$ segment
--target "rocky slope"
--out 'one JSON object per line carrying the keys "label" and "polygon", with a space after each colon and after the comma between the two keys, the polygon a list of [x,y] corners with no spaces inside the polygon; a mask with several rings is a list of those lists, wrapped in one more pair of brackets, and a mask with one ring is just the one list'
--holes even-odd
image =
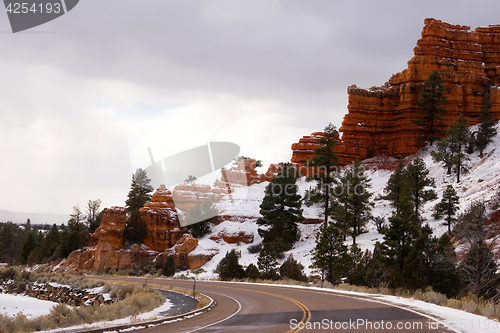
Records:
{"label": "rocky slope", "polygon": [[[444,107],[447,113],[443,120],[447,126],[460,114],[465,114],[471,125],[476,124],[483,102],[484,93],[489,90],[491,101],[491,110],[496,118],[500,118],[500,25],[491,25],[487,27],[478,27],[473,31],[467,26],[453,25],[430,18],[425,20],[421,38],[414,49],[414,56],[408,63],[408,68],[392,76],[386,85],[367,89],[359,88],[355,85],[348,87],[348,111],[339,130],[341,134],[341,140],[335,149],[336,154],[340,157],[340,165],[347,165],[357,157],[366,158],[371,150],[374,155],[386,155],[398,158],[414,154],[422,147],[415,140],[423,134],[413,120],[419,118],[416,105],[421,87],[432,71],[437,70],[443,80],[448,102]],[[315,138],[322,133],[314,133],[310,136],[305,136],[292,146],[293,153],[292,162],[302,164],[311,158],[315,145]]]}

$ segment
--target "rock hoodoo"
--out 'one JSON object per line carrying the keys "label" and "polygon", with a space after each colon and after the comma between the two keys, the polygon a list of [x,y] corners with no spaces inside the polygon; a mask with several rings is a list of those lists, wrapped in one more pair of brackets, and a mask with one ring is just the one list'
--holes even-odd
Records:
{"label": "rock hoodoo", "polygon": [[[422,130],[412,121],[419,118],[417,104],[421,87],[432,71],[437,70],[442,78],[448,102],[444,107],[447,113],[443,120],[447,126],[461,113],[467,117],[471,125],[476,123],[483,103],[484,93],[489,90],[491,101],[491,110],[496,119],[500,118],[500,25],[491,25],[487,27],[479,27],[472,31],[469,26],[453,25],[430,18],[425,20],[421,38],[414,49],[414,56],[408,63],[408,68],[392,76],[384,86],[362,89],[354,85],[348,87],[348,111],[339,130],[343,134],[335,150],[341,165],[350,164],[356,157],[367,158],[370,150],[376,155],[389,155],[397,158],[416,153],[421,146],[415,140],[422,135]],[[292,162],[302,165],[312,157],[316,139],[322,133],[314,133],[310,136],[305,136],[292,146],[293,153]]]}

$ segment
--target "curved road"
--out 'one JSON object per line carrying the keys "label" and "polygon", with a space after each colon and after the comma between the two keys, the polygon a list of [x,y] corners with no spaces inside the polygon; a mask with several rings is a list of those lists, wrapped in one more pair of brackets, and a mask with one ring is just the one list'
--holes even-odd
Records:
{"label": "curved road", "polygon": [[[396,307],[371,301],[366,298],[341,295],[329,292],[273,286],[207,281],[196,281],[196,289],[214,299],[218,303],[212,310],[188,319],[142,330],[146,333],[183,332],[337,332],[452,332],[441,325],[419,314]],[[192,290],[193,280],[147,279],[149,283],[168,286],[174,286]],[[99,279],[144,281],[144,278],[109,278],[97,277]]]}

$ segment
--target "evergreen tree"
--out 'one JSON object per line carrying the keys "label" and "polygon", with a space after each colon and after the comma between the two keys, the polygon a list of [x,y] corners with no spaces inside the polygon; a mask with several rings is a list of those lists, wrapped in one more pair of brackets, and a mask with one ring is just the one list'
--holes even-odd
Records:
{"label": "evergreen tree", "polygon": [[450,175],[452,171],[452,169],[454,162],[455,155],[458,151],[458,144],[454,141],[448,136],[446,136],[437,141],[437,151],[431,151],[431,155],[436,162],[442,162],[444,167],[447,169],[447,174]]}
{"label": "evergreen tree", "polygon": [[21,253],[19,257],[18,261],[16,261],[16,264],[26,264],[28,259],[28,258],[32,252],[37,246],[33,232],[30,232],[27,238],[22,247]]}
{"label": "evergreen tree", "polygon": [[432,274],[430,278],[430,284],[434,291],[445,294],[450,298],[456,296],[460,290],[462,285],[460,276],[456,267],[457,261],[455,250],[447,233],[444,233],[438,241],[437,246],[436,255],[431,265]]}
{"label": "evergreen tree", "polygon": [[446,215],[445,220],[448,226],[448,233],[451,233],[451,224],[456,220],[454,217],[459,208],[459,198],[456,192],[453,187],[449,184],[443,193],[443,197],[441,201],[436,205],[434,217],[438,218],[443,215]]}
{"label": "evergreen tree", "polygon": [[291,254],[290,254],[285,262],[280,266],[279,271],[280,275],[284,278],[286,278],[304,282],[308,282],[308,278],[303,273],[304,266],[299,263],[295,260]]}
{"label": "evergreen tree", "polygon": [[222,280],[241,279],[245,277],[245,271],[243,267],[239,263],[238,255],[234,249],[229,252],[227,252],[225,257],[221,260],[217,266],[216,270],[219,274],[219,278]]}
{"label": "evergreen tree", "polygon": [[470,160],[466,152],[469,139],[471,135],[468,125],[467,119],[461,114],[449,127],[446,133],[446,137],[440,140],[437,152],[432,154],[433,158],[438,162],[442,162],[449,172],[453,171],[457,176],[457,182],[460,182],[460,175],[468,172],[468,167],[467,162]]}
{"label": "evergreen tree", "polygon": [[384,230],[384,241],[380,246],[384,264],[388,274],[390,286],[394,288],[400,287],[413,290],[425,286],[426,280],[430,273],[433,254],[435,247],[436,240],[432,237],[432,229],[427,225],[421,226],[409,196],[405,194],[399,202],[396,210],[389,219],[390,224],[388,228]]}
{"label": "evergreen tree", "polygon": [[338,132],[335,126],[330,124],[324,128],[323,136],[318,141],[319,147],[314,150],[314,157],[305,165],[312,168],[311,174],[309,175],[308,180],[313,180],[317,181],[315,191],[310,194],[310,198],[311,202],[317,202],[323,204],[324,219],[326,225],[329,215],[331,214],[330,203],[332,191],[336,181],[338,170],[338,158],[333,150],[338,140]]}
{"label": "evergreen tree", "polygon": [[484,297],[488,300],[499,297],[497,289],[500,285],[500,275],[496,274],[498,266],[494,259],[494,251],[498,244],[499,234],[499,227],[494,223],[487,224],[488,216],[487,207],[483,201],[474,201],[467,209],[464,213],[460,215],[453,231],[456,237],[460,240],[460,244],[464,246],[467,253],[466,258],[460,263],[459,268],[464,278],[468,291],[474,294],[478,297]]}
{"label": "evergreen tree", "polygon": [[381,200],[382,199],[391,201],[393,207],[396,207],[400,199],[402,193],[404,189],[404,178],[403,165],[400,160],[397,167],[391,175],[386,186],[384,190],[384,196],[381,196]]}
{"label": "evergreen tree", "polygon": [[126,201],[126,209],[128,216],[127,224],[124,233],[124,240],[135,243],[141,243],[146,235],[147,230],[144,222],[139,219],[139,209],[143,207],[148,202],[151,200],[151,193],[154,188],[150,185],[150,181],[145,170],[138,168],[132,178],[131,188],[128,194],[128,197]]}
{"label": "evergreen tree", "polygon": [[320,229],[316,236],[316,246],[312,253],[312,267],[319,269],[322,279],[330,282],[336,284],[340,283],[341,279],[346,276],[352,263],[352,259],[348,252],[348,248],[343,243],[343,238],[337,227],[332,222],[328,222],[322,224]]}
{"label": "evergreen tree", "polygon": [[449,136],[450,140],[454,141],[457,146],[457,151],[452,160],[453,162],[453,170],[457,176],[457,182],[460,182],[460,175],[468,173],[468,167],[467,163],[470,159],[466,151],[466,147],[468,142],[471,135],[470,131],[468,127],[468,122],[465,116],[461,114],[450,126],[447,132],[447,136]]}
{"label": "evergreen tree", "polygon": [[258,268],[253,263],[249,265],[245,271],[246,277],[254,281],[260,278],[261,278],[261,276]]}
{"label": "evergreen tree", "polygon": [[175,264],[173,258],[173,256],[168,256],[166,261],[162,269],[162,275],[169,277],[174,275],[176,270]]}
{"label": "evergreen tree", "polygon": [[202,202],[197,202],[187,213],[187,227],[192,236],[196,238],[200,238],[210,232],[211,225],[217,223],[217,218],[218,212],[213,202],[209,197]]}
{"label": "evergreen tree", "polygon": [[439,138],[441,133],[443,133],[444,125],[442,121],[442,117],[446,112],[441,106],[447,103],[442,80],[437,71],[433,71],[425,81],[420,93],[420,97],[417,105],[419,108],[417,112],[423,116],[413,122],[417,123],[423,129],[425,134],[417,140],[420,142],[425,141],[431,144]]}
{"label": "evergreen tree", "polygon": [[419,211],[422,205],[427,201],[435,199],[437,196],[434,190],[425,188],[431,187],[435,187],[435,183],[434,179],[429,177],[429,172],[424,161],[420,158],[417,157],[405,168],[404,173],[405,184],[404,182],[402,186],[407,186],[411,202],[413,203],[414,213],[418,218]]}
{"label": "evergreen tree", "polygon": [[298,222],[303,220],[301,205],[301,197],[298,193],[298,186],[296,185],[297,173],[295,169],[291,164],[287,163],[282,165],[282,169],[274,179],[266,186],[264,198],[260,207],[260,214],[264,217],[257,219],[257,224],[262,225],[270,226],[269,230],[259,229],[259,233],[263,238],[263,244],[271,244],[276,255],[280,256],[282,252],[291,249],[294,243],[300,239],[300,232],[297,225]]}
{"label": "evergreen tree", "polygon": [[184,180],[184,183],[189,184],[195,184],[197,180],[197,177],[193,176],[194,175],[189,175],[187,179]]}
{"label": "evergreen tree", "polygon": [[490,110],[491,106],[489,92],[486,92],[484,96],[484,103],[479,118],[479,126],[476,141],[475,139],[476,146],[480,151],[479,157],[483,155],[483,151],[488,144],[492,142],[492,138],[497,135],[497,131],[496,126],[499,121],[494,119]]}
{"label": "evergreen tree", "polygon": [[260,252],[258,259],[258,266],[262,279],[271,280],[277,280],[281,277],[277,274],[276,265],[277,265],[276,256],[273,250],[269,244],[265,244],[263,249]]}
{"label": "evergreen tree", "polygon": [[359,261],[355,263],[354,269],[349,274],[346,280],[346,282],[353,285],[364,286],[370,287],[370,284],[367,278],[368,269],[370,262],[372,259],[372,252],[367,249],[363,254]]}
{"label": "evergreen tree", "polygon": [[370,220],[373,203],[369,201],[372,194],[367,189],[371,187],[370,180],[365,173],[365,170],[358,157],[352,165],[350,169],[346,170],[340,179],[340,181],[335,191],[338,203],[335,207],[332,216],[346,233],[352,237],[354,246],[356,243],[356,237],[363,233],[365,224]]}
{"label": "evergreen tree", "polygon": [[373,253],[368,259],[368,262],[365,275],[367,284],[368,286],[373,288],[378,286],[382,284],[382,283],[387,284],[389,280],[389,274],[386,268],[385,259],[383,255],[383,250],[381,242],[376,242]]}

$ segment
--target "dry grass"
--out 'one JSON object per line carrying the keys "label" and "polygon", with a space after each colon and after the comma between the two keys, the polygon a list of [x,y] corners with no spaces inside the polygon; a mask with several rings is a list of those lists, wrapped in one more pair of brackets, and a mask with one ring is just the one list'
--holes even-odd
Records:
{"label": "dry grass", "polygon": [[67,327],[76,325],[89,324],[97,322],[114,320],[131,316],[134,318],[137,314],[150,311],[164,303],[165,299],[160,293],[153,289],[130,285],[118,286],[117,294],[124,298],[122,300],[109,305],[100,305],[71,308],[63,304],[57,304],[48,315],[29,320],[24,315],[19,314],[14,317],[0,315],[0,330],[8,333],[24,331],[29,332]]}

